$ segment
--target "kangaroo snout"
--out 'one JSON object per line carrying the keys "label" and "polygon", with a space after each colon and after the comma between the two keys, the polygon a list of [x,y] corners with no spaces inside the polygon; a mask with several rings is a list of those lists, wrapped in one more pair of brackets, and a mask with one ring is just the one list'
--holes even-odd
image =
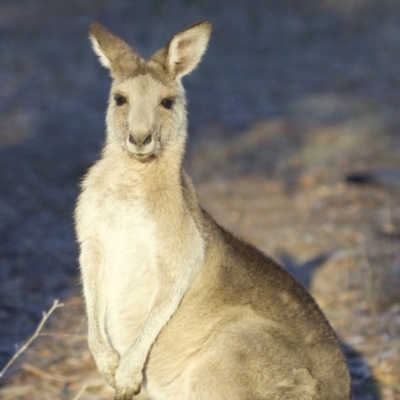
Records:
{"label": "kangaroo snout", "polygon": [[153,135],[149,130],[144,132],[138,132],[134,133],[132,131],[128,136],[126,142],[126,146],[128,150],[135,155],[141,157],[150,155],[153,151],[155,147],[155,142],[153,139]]}
{"label": "kangaroo snout", "polygon": [[134,145],[138,147],[142,147],[152,142],[152,134],[149,132],[148,132],[144,134],[136,134],[136,135],[131,133],[128,138],[129,142]]}

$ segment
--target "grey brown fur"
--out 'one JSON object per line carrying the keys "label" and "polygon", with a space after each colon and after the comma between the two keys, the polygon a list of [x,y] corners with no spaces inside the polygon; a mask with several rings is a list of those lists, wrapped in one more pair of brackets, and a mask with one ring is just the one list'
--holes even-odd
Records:
{"label": "grey brown fur", "polygon": [[142,59],[123,41],[98,24],[91,24],[90,35],[93,46],[103,65],[109,68],[113,79],[107,116],[107,138],[101,159],[92,167],[84,180],[75,215],[77,235],[81,250],[80,260],[89,324],[89,345],[101,373],[116,390],[115,400],[130,400],[143,384],[154,400],[258,399],[273,400],[350,400],[349,374],[336,336],[313,299],[286,271],[254,247],[236,238],[217,224],[199,205],[191,182],[181,167],[187,133],[185,96],[180,79],[196,67],[206,49],[211,31],[210,23],[202,21],[176,34],[167,45],[148,60]]}

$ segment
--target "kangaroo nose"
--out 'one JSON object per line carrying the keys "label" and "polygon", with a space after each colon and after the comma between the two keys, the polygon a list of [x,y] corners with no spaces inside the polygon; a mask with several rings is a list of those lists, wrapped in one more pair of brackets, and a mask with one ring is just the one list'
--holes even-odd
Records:
{"label": "kangaroo nose", "polygon": [[143,142],[143,145],[146,145],[152,142],[152,135],[149,133],[146,137]]}
{"label": "kangaroo nose", "polygon": [[139,147],[141,147],[144,145],[150,144],[152,141],[152,137],[151,133],[146,133],[148,134],[141,135],[137,135],[135,136],[132,134],[129,135],[129,142]]}

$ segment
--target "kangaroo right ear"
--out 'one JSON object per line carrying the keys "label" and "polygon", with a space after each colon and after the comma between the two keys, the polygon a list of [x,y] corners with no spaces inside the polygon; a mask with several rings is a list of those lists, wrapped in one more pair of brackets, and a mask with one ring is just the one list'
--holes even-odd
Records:
{"label": "kangaroo right ear", "polygon": [[211,33],[211,23],[207,21],[201,21],[177,33],[169,42],[166,46],[153,55],[152,59],[162,64],[167,72],[175,78],[179,79],[188,74],[198,65],[207,47]]}
{"label": "kangaroo right ear", "polygon": [[94,22],[90,24],[89,35],[92,45],[94,51],[99,57],[101,64],[110,70],[112,76],[124,74],[124,72],[131,71],[137,64],[140,57],[139,57],[127,43],[117,36],[115,35],[98,23]]}

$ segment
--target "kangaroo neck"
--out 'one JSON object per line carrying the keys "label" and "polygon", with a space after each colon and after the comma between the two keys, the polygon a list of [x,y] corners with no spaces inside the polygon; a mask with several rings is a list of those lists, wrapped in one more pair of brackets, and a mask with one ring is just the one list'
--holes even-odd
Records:
{"label": "kangaroo neck", "polygon": [[[173,201],[176,205],[183,204],[182,177],[182,162],[183,152],[178,148],[173,148],[165,149],[162,154],[151,160],[143,162],[137,159],[125,150],[116,146],[106,145],[103,152],[103,158],[106,162],[106,165],[110,167],[110,162],[114,171],[118,170],[118,192],[121,188],[124,192],[133,192],[140,199],[157,208],[162,205],[167,205]],[[112,186],[116,182],[110,182]]]}

